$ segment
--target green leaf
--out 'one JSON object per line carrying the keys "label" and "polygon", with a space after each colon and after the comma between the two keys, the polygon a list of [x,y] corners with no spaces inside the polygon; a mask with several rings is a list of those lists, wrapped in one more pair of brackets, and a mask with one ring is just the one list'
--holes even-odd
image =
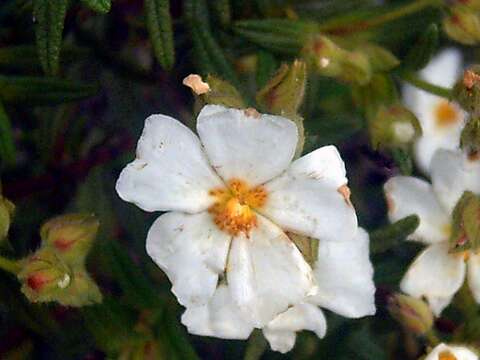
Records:
{"label": "green leaf", "polygon": [[107,13],[110,11],[111,5],[111,0],[82,0],[83,3],[87,6],[94,11],[101,13]]}
{"label": "green leaf", "polygon": [[438,47],[439,37],[439,32],[438,27],[435,23],[431,23],[428,27],[409,51],[404,61],[404,65],[411,70],[416,71],[421,69],[425,67],[436,52]]}
{"label": "green leaf", "polygon": [[152,42],[155,55],[162,67],[166,69],[171,69],[175,61],[175,56],[174,47],[172,22],[170,13],[169,0],[145,0],[146,24]]}
{"label": "green leaf", "polygon": [[9,118],[4,108],[2,103],[0,101],[0,156],[2,163],[6,163],[8,165],[14,164],[16,159],[16,155],[14,139],[12,129]]}
{"label": "green leaf", "polygon": [[361,46],[358,50],[364,53],[368,58],[373,72],[381,72],[388,71],[398,66],[400,62],[395,55],[391,53],[388,49],[371,43],[366,43]]}
{"label": "green leaf", "polygon": [[62,35],[64,26],[64,22],[69,2],[68,0],[33,0],[33,15],[36,22],[35,29],[36,40],[38,55],[43,69],[46,74],[52,76],[57,74],[59,69],[59,57],[61,49]]}
{"label": "green leaf", "polygon": [[91,85],[81,84],[66,80],[62,80],[55,78],[34,77],[12,76],[4,76],[0,75],[0,99],[7,103],[12,103],[24,105],[54,105],[67,102],[76,101],[92,96],[98,91],[98,87]]}
{"label": "green leaf", "polygon": [[155,290],[150,282],[141,271],[138,267],[138,265],[133,262],[127,252],[123,249],[121,245],[115,241],[106,241],[104,250],[110,255],[110,267],[114,277],[120,285],[126,299],[134,306],[142,308],[153,308],[161,306],[162,302],[158,296],[158,291]]}
{"label": "green leaf", "polygon": [[214,0],[209,2],[209,3],[213,9],[215,17],[222,26],[224,26],[228,25],[231,21],[232,14],[231,11],[230,0]]}
{"label": "green leaf", "polygon": [[317,25],[313,22],[283,19],[268,19],[266,20],[247,20],[236,22],[233,28],[234,32],[239,35],[258,45],[277,53],[293,55],[298,54],[303,47],[307,39],[313,34],[317,33]]}
{"label": "green leaf", "polygon": [[413,164],[412,159],[408,151],[401,148],[396,148],[392,149],[392,156],[402,175],[404,175],[408,176],[412,174],[413,168]]}
{"label": "green leaf", "polygon": [[257,54],[258,62],[257,60],[256,78],[257,88],[261,88],[266,85],[266,84],[273,75],[278,67],[278,64],[274,56],[270,52],[261,50]]}
{"label": "green leaf", "polygon": [[256,329],[249,337],[245,352],[244,360],[259,360],[267,348],[267,343],[261,331]]}
{"label": "green leaf", "polygon": [[193,43],[193,50],[194,60],[197,64],[201,73],[205,76],[211,74],[215,74],[234,85],[237,89],[241,89],[239,80],[232,66],[227,59],[223,50],[214,38],[210,29],[209,22],[208,10],[206,6],[205,0],[190,0],[185,2],[185,14],[192,37]]}
{"label": "green leaf", "polygon": [[404,239],[415,231],[419,225],[419,219],[417,215],[410,215],[392,224],[376,230],[370,234],[371,248],[371,252],[375,254],[382,253],[397,245],[400,241]]}

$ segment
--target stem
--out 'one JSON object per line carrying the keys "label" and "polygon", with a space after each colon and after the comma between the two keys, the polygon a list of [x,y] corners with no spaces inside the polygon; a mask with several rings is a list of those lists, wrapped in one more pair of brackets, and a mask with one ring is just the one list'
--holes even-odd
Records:
{"label": "stem", "polygon": [[435,85],[428,82],[420,78],[415,74],[411,72],[405,72],[400,75],[402,78],[404,80],[416,87],[423,90],[435,95],[449,99],[451,98],[451,89]]}
{"label": "stem", "polygon": [[329,23],[320,25],[320,31],[339,34],[343,34],[358,31],[364,31],[395,20],[400,18],[420,11],[428,7],[435,6],[440,6],[441,2],[438,0],[417,0],[403,6],[401,6],[390,11],[366,20],[354,20],[353,24],[340,25],[339,23]]}
{"label": "stem", "polygon": [[441,342],[440,340],[435,333],[436,332],[432,329],[425,333],[425,337],[426,339],[429,343],[431,347],[433,347],[437,346]]}
{"label": "stem", "polygon": [[1,256],[0,257],[0,269],[2,269],[15,275],[20,271],[21,267],[19,263],[19,261],[13,260],[8,259]]}

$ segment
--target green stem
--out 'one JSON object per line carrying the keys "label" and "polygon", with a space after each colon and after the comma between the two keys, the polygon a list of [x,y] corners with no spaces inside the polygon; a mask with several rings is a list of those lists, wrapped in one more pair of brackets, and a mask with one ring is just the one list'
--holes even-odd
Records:
{"label": "green stem", "polygon": [[424,334],[426,339],[429,343],[431,347],[433,347],[437,346],[441,342],[440,340],[433,329],[432,329]]}
{"label": "green stem", "polygon": [[320,31],[334,33],[339,33],[344,34],[359,31],[364,31],[384,24],[415,13],[429,7],[441,6],[442,2],[438,0],[417,0],[403,6],[401,6],[390,11],[377,16],[370,19],[353,21],[353,23],[347,24],[341,24],[333,22],[321,25],[320,26]]}
{"label": "green stem", "polygon": [[8,259],[1,256],[0,257],[0,269],[2,269],[15,275],[21,270],[21,265],[20,267],[19,261],[13,260]]}
{"label": "green stem", "polygon": [[418,77],[415,73],[411,72],[405,72],[400,75],[402,79],[406,81],[416,87],[423,90],[435,95],[449,99],[450,99],[452,95],[451,89],[435,85],[428,82]]}

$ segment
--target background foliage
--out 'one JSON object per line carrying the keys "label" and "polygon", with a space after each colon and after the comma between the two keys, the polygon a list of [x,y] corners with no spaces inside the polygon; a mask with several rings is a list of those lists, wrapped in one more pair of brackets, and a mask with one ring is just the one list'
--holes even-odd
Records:
{"label": "background foliage", "polygon": [[[326,144],[337,144],[346,162],[355,206],[362,226],[371,231],[371,242],[377,292],[378,314],[374,317],[351,321],[329,313],[326,339],[320,340],[310,333],[299,334],[295,349],[285,356],[269,351],[260,333],[254,333],[248,342],[219,340],[188,335],[178,320],[182,310],[170,292],[168,280],[145,253],[146,232],[157,214],[148,214],[120,200],[113,190],[120,169],[134,157],[134,147],[146,116],[156,112],[171,115],[190,126],[194,124],[195,101],[189,89],[182,85],[182,79],[190,73],[212,74],[235,86],[248,104],[253,104],[254,93],[263,87],[283,62],[289,63],[299,56],[308,36],[318,32],[341,37],[374,42],[391,51],[401,62],[388,76],[395,89],[403,78],[415,82],[414,71],[424,66],[432,54],[449,41],[437,29],[444,13],[437,8],[429,6],[433,1],[386,1],[381,5],[372,0],[319,1],[255,0],[114,0],[3,0],[0,4],[0,148],[3,195],[15,203],[16,212],[3,255],[19,259],[36,249],[40,240],[38,231],[42,223],[55,215],[75,211],[95,213],[100,221],[100,230],[88,260],[88,268],[103,292],[103,303],[78,309],[63,307],[55,304],[39,305],[29,303],[20,291],[16,279],[5,272],[0,272],[0,358],[99,359],[103,358],[226,359],[386,359],[399,356],[414,358],[423,343],[406,336],[385,310],[387,296],[396,289],[404,271],[419,249],[414,243],[396,247],[417,226],[417,218],[410,218],[395,226],[387,226],[382,186],[389,175],[412,172],[408,156],[373,150],[368,139],[365,111],[354,94],[359,92],[375,98],[375,89],[321,76],[309,70],[305,100],[300,110],[306,131],[305,152]],[[450,321],[439,319],[437,328],[447,340],[456,325]],[[473,60],[477,54],[465,51]]]}

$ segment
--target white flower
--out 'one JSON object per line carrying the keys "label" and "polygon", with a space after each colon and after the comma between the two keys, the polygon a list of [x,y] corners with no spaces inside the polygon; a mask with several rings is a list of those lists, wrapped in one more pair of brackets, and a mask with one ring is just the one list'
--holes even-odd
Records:
{"label": "white flower", "polygon": [[478,360],[478,356],[473,351],[466,347],[462,346],[452,346],[441,343],[434,348],[425,358],[425,360]]}
{"label": "white flower", "polygon": [[[326,146],[292,162],[298,138],[297,128],[292,121],[278,116],[261,115],[250,109],[245,111],[210,105],[203,108],[196,121],[199,138],[177,120],[164,115],[153,115],[148,118],[137,148],[137,158],[121,172],[116,189],[121,198],[149,211],[169,211],[154,222],[147,236],[147,252],[166,273],[172,283],[172,291],[187,309],[182,319],[192,333],[227,338],[247,338],[254,327],[262,328],[268,325],[280,314],[284,316],[310,296],[313,302],[349,316],[361,316],[374,313],[372,271],[368,256],[368,237],[357,241],[357,221],[355,212],[349,201],[345,166],[334,146]],[[320,274],[317,278],[324,280],[325,292],[316,294],[323,286],[317,282],[314,272],[286,232],[299,234],[321,240],[318,262],[325,256],[325,271],[341,271],[344,276]],[[340,261],[351,261],[348,267]]]}
{"label": "white flower", "polygon": [[[421,125],[423,134],[414,144],[414,152],[416,164],[424,173],[429,174],[431,160],[434,154],[437,149],[447,149],[454,150],[458,148],[459,144],[461,131],[465,123],[467,114],[455,103],[451,102],[446,99],[426,92],[411,85],[407,84],[403,86],[403,96],[405,105],[416,115]],[[452,87],[460,74],[462,63],[461,53],[454,48],[445,49],[431,61],[420,73],[421,78],[436,85],[448,88]]]}
{"label": "white flower", "polygon": [[466,275],[471,290],[476,301],[480,304],[480,255],[470,251],[462,253],[450,253],[448,241],[451,229],[451,215],[454,208],[464,191],[471,191],[480,195],[480,160],[468,158],[462,151],[438,150],[432,160],[431,169],[432,185],[418,178],[402,176],[393,177],[385,185],[385,191],[389,209],[389,217],[392,222],[413,214],[417,214],[420,220],[419,226],[409,239],[422,242],[429,245],[417,258],[410,267],[402,280],[400,287],[406,293],[415,297],[426,297],[433,311],[437,316],[450,303],[454,295],[462,285]]}
{"label": "white flower", "polygon": [[[359,229],[354,240],[334,242],[321,241],[318,250],[318,257],[313,270],[319,288],[317,294],[307,297],[304,301],[293,306],[277,316],[263,327],[263,332],[272,349],[284,353],[292,349],[295,343],[296,331],[307,330],[315,332],[317,336],[321,338],[325,335],[327,327],[326,320],[319,306],[323,307],[347,317],[354,318],[375,314],[374,295],[375,289],[372,281],[373,269],[369,259],[369,236],[363,229]],[[225,284],[221,284],[208,304],[196,307],[188,307],[182,317],[182,321],[187,327],[190,333],[199,335],[243,339],[247,338],[255,326],[253,322],[241,315],[240,310],[233,300]]]}

